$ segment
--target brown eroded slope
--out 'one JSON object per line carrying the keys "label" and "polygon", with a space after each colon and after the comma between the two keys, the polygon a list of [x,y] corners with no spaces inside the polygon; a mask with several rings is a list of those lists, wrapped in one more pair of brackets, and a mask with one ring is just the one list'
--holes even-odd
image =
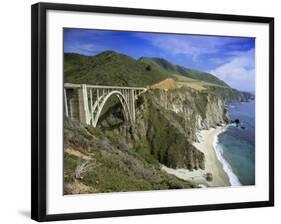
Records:
{"label": "brown eroded slope", "polygon": [[172,89],[177,88],[177,85],[174,79],[170,78],[166,78],[168,79],[165,79],[157,83],[150,86],[149,87],[149,88],[154,89]]}

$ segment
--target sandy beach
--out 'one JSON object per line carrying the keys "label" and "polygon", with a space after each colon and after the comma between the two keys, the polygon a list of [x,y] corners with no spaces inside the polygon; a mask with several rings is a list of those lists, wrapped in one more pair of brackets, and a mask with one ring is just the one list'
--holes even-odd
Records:
{"label": "sandy beach", "polygon": [[[192,171],[185,169],[174,169],[164,166],[161,168],[168,173],[173,174],[182,179],[192,181],[202,187],[216,187],[229,186],[231,185],[228,176],[224,170],[222,163],[218,160],[213,144],[214,140],[217,135],[224,127],[218,127],[216,128],[212,128],[209,130],[203,130],[198,133],[198,137],[200,142],[193,143],[194,146],[205,154],[205,170],[200,169]],[[213,181],[206,181],[206,173],[212,173]]]}

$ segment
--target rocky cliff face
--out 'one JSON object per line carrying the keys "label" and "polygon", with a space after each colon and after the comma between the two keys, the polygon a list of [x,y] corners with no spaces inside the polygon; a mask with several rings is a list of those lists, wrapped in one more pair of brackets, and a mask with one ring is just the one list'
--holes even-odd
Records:
{"label": "rocky cliff face", "polygon": [[225,112],[224,106],[224,102],[223,98],[209,92],[204,92],[186,88],[182,88],[178,89],[173,89],[168,91],[162,90],[158,90],[151,93],[152,97],[157,105],[167,111],[175,113],[179,117],[184,121],[180,124],[187,135],[188,139],[192,141],[197,140],[195,133],[200,130],[204,129],[208,129],[215,126],[220,125],[228,121]]}
{"label": "rocky cliff face", "polygon": [[239,102],[247,102],[250,100],[254,100],[255,97],[254,94],[253,94],[246,92],[242,92],[232,88],[225,88],[214,86],[209,86],[207,90],[218,96],[222,98],[226,102],[224,103]]}
{"label": "rocky cliff face", "polygon": [[[195,148],[191,143],[198,140],[195,132],[204,129],[208,129],[227,122],[223,99],[211,93],[198,91],[186,88],[162,90],[153,89],[147,92],[138,98],[136,114],[137,117],[136,122],[131,132],[129,140],[135,150],[145,157],[150,158],[151,155],[161,163],[173,168],[185,168],[190,170],[199,169],[204,169],[204,154]],[[111,121],[112,123],[113,116],[109,116],[102,122],[103,125]]]}
{"label": "rocky cliff face", "polygon": [[[190,89],[182,88],[181,89],[161,90],[152,90],[142,96],[145,100],[145,103],[140,108],[137,114],[138,114],[139,118],[144,114],[148,114],[148,110],[150,114],[146,116],[154,116],[153,112],[157,114],[156,116],[161,116],[173,126],[190,141],[196,141],[197,139],[196,134],[199,130],[206,129],[228,122],[228,120],[224,106],[224,102],[222,98],[211,93],[204,93]],[[141,126],[141,132],[145,134],[145,129],[143,124],[140,124],[141,121],[146,121],[142,118],[137,120],[138,124],[136,130],[138,132]],[[151,108],[157,108],[154,112]],[[151,122],[154,120],[147,119]]]}

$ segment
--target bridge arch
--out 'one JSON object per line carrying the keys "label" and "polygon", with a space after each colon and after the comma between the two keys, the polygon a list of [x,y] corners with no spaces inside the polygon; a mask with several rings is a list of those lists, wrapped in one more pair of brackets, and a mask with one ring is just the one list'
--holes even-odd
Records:
{"label": "bridge arch", "polygon": [[98,99],[97,100],[93,108],[93,109],[92,119],[93,117],[92,124],[95,128],[97,124],[100,117],[100,115],[105,104],[111,96],[116,95],[120,102],[124,111],[126,121],[132,122],[132,120],[131,116],[128,102],[124,95],[119,91],[118,90],[114,90],[103,96],[102,96]]}

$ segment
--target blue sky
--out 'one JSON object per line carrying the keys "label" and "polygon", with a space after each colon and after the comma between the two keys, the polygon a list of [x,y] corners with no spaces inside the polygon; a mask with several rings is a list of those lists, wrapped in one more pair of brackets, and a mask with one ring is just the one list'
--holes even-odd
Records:
{"label": "blue sky", "polygon": [[98,54],[106,50],[111,50],[128,55],[136,59],[140,57],[155,57],[164,58],[174,63],[182,66],[212,73],[236,89],[247,91],[254,92],[255,86],[255,38],[227,37],[191,35],[169,34],[146,33],[140,32],[108,31],[80,29],[64,29],[64,52],[78,53],[89,56]]}

